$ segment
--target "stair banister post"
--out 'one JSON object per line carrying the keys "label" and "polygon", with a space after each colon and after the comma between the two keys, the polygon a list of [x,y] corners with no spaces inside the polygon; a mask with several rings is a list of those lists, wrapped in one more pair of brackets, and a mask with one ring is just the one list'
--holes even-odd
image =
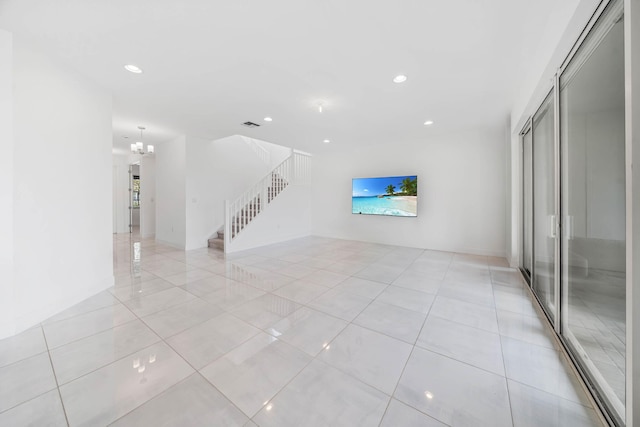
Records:
{"label": "stair banister post", "polygon": [[297,183],[297,177],[295,167],[296,160],[294,151],[292,153],[289,160],[289,173],[290,177],[289,179],[289,183]]}
{"label": "stair banister post", "polygon": [[287,168],[287,172],[289,176],[286,177],[286,180],[290,183],[295,179],[293,175],[292,162],[294,156],[295,150],[291,147],[289,151],[289,156],[287,160],[288,165],[286,166]]}

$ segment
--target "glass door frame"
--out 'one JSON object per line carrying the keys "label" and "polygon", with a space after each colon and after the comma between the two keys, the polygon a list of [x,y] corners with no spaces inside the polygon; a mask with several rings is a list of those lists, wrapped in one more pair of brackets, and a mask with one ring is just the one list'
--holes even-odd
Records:
{"label": "glass door frame", "polygon": [[554,113],[554,184],[555,190],[554,201],[555,223],[555,242],[554,246],[555,254],[554,279],[554,295],[555,311],[554,316],[555,322],[551,322],[555,332],[560,337],[562,322],[562,307],[561,268],[562,257],[561,246],[563,227],[562,228],[561,191],[561,161],[560,136],[561,136],[559,79],[560,72],[558,71],[554,76],[553,88],[549,93],[553,93],[554,99],[553,105]]}
{"label": "glass door frame", "polygon": [[[557,335],[576,369],[582,378],[598,406],[610,425],[618,425],[625,422],[626,414],[629,409],[626,405],[623,401],[624,408],[617,407],[615,400],[606,395],[615,396],[608,383],[597,368],[590,367],[592,363],[579,341],[568,326],[568,312],[560,305],[560,321],[555,328]],[[603,0],[569,53],[560,66],[555,76],[554,89],[556,93],[557,134],[556,138],[559,161],[563,161],[562,155],[561,126],[560,120],[561,108],[560,92],[562,88],[560,79],[562,75],[578,53],[583,44],[591,34],[606,11],[616,0]],[[572,231],[565,218],[566,214],[562,209],[562,188],[563,184],[561,176],[562,166],[559,162],[558,167],[558,205],[560,217],[560,229],[559,248],[564,250],[562,241],[564,234]],[[560,302],[568,301],[569,286],[562,284],[562,264],[564,260],[560,250],[558,266],[558,283],[560,291]],[[624,2],[620,0],[619,6],[624,14]],[[629,240],[629,236],[627,231],[625,240]],[[606,405],[607,400],[612,407]],[[626,209],[624,215],[629,215]],[[630,190],[625,189],[625,194]],[[626,271],[627,276],[631,273]],[[625,358],[629,357],[627,352]],[[627,160],[625,158],[625,168]]]}
{"label": "glass door frame", "polygon": [[[561,220],[560,203],[561,199],[560,184],[560,110],[558,84],[560,78],[557,72],[554,76],[553,85],[543,98],[540,104],[532,116],[530,116],[519,134],[520,141],[521,183],[521,217],[522,226],[519,227],[521,236],[521,252],[519,268],[532,292],[555,331],[559,336],[561,323],[560,319],[561,313],[560,268],[561,254],[560,250]],[[544,106],[544,101],[553,94],[554,142],[553,146],[554,154],[554,204],[555,222],[554,257],[554,300],[555,308],[554,313],[549,313],[533,289],[533,280],[535,276],[533,263],[535,247],[535,241],[531,239],[530,258],[531,271],[527,272],[524,266],[524,258],[526,253],[524,236],[526,232],[525,215],[525,190],[526,180],[524,176],[525,167],[524,139],[530,131],[531,135],[532,163],[530,167],[531,175],[531,212],[532,225],[531,223],[532,238],[535,234],[535,222],[532,215],[535,211],[533,188],[535,184],[533,170],[533,151],[535,147],[535,136],[533,132],[533,119]]]}
{"label": "glass door frame", "polygon": [[[532,246],[531,250],[532,264],[531,276],[528,283],[534,296],[556,333],[560,335],[561,298],[560,285],[561,249],[560,244],[561,238],[560,203],[561,199],[560,166],[560,129],[559,92],[558,88],[559,74],[555,73],[553,85],[543,98],[539,106],[528,120],[523,130],[522,136],[531,131],[532,159],[531,171],[532,175],[532,230]],[[554,310],[548,309],[534,290],[535,268],[535,238],[536,234],[535,219],[535,169],[533,164],[535,147],[534,119],[545,106],[545,101],[553,95],[552,114],[554,122],[553,129],[553,176],[554,198],[553,204],[554,220],[552,225],[554,240],[554,265],[553,276]]]}
{"label": "glass door frame", "polygon": [[[519,268],[523,276],[529,287],[531,287],[533,273],[533,240],[530,239],[531,246],[529,256],[529,264],[531,267],[530,271],[526,271],[525,258],[527,253],[525,236],[527,232],[526,227],[525,215],[526,209],[526,192],[525,188],[527,184],[525,174],[525,139],[528,133],[531,133],[531,140],[533,145],[533,134],[532,119],[530,116],[525,125],[519,134],[520,160],[521,179],[520,186],[521,191],[520,212],[521,227],[519,227],[520,241],[520,247]],[[531,191],[533,187],[533,182],[532,163],[530,169],[531,175]],[[533,212],[533,197],[531,202],[531,215]],[[533,235],[533,222],[531,225],[532,237]],[[530,195],[533,195],[532,190]]]}

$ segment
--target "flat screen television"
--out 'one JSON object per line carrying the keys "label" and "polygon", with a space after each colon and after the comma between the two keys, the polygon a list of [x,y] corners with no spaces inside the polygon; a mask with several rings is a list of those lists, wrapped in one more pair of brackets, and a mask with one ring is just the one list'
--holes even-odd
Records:
{"label": "flat screen television", "polygon": [[411,175],[409,176],[378,177],[370,178],[354,178],[352,181],[352,214],[417,217],[417,176]]}

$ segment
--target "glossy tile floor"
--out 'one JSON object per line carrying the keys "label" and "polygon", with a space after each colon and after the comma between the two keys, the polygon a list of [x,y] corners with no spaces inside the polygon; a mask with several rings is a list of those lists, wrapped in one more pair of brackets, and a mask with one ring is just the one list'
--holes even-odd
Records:
{"label": "glossy tile floor", "polygon": [[518,274],[501,259],[312,237],[247,252],[230,258],[215,250],[181,251],[127,234],[114,236],[115,287],[97,295],[19,335],[0,342],[0,426],[102,426],[486,426],[600,426],[595,413],[533,305]]}

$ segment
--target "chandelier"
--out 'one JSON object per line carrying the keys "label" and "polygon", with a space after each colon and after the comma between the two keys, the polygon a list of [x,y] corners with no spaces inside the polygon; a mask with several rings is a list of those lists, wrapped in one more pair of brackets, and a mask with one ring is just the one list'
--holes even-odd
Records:
{"label": "chandelier", "polygon": [[146,128],[142,126],[137,126],[140,131],[140,141],[130,144],[131,152],[133,152],[131,153],[144,155],[145,154],[153,154],[154,152],[154,146],[152,145],[147,145],[147,149],[146,151],[144,150],[143,137],[143,132]]}

